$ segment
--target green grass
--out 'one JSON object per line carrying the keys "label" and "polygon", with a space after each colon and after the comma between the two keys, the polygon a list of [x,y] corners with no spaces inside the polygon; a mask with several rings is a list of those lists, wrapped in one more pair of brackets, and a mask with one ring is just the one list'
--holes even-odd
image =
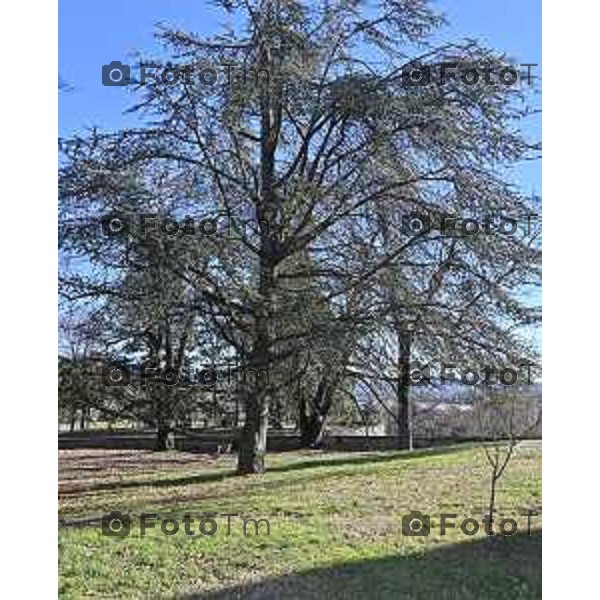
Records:
{"label": "green grass", "polygon": [[[486,536],[482,530],[475,536],[464,536],[457,527],[440,536],[439,513],[458,513],[457,522],[472,516],[481,521],[488,495],[488,472],[483,452],[474,446],[407,453],[332,453],[306,452],[271,455],[265,476],[233,477],[233,459],[227,456],[207,462],[206,457],[171,453],[162,455],[158,464],[145,452],[137,468],[115,462],[105,467],[101,458],[82,457],[61,468],[61,481],[68,478],[70,487],[59,502],[60,517],[68,522],[90,517],[89,525],[59,529],[60,597],[65,598],[298,598],[383,599],[474,598],[541,598],[541,516],[532,518],[533,535],[523,534],[527,519],[518,516],[519,534],[508,538]],[[525,509],[541,510],[541,449],[519,448],[510,464],[498,491],[498,518],[513,517]],[[139,514],[144,513],[189,513],[196,518],[195,536],[186,536],[181,522],[180,533],[166,538],[158,526],[140,537]],[[124,538],[105,537],[99,524],[91,519],[116,509],[133,515],[131,536]],[[432,533],[426,537],[409,537],[402,535],[401,517],[412,509],[432,515]],[[213,537],[198,533],[199,515],[236,513],[227,536],[227,518],[216,516],[218,528]],[[241,517],[270,520],[270,536],[263,526],[257,536],[252,527],[243,535]]]}

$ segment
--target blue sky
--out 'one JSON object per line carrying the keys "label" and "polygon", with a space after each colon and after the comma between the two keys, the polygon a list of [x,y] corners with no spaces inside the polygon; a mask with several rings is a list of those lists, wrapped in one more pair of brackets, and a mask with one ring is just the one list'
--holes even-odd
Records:
{"label": "blue sky", "polygon": [[[59,105],[59,134],[66,136],[89,126],[96,125],[102,128],[117,129],[135,122],[135,116],[122,114],[133,102],[133,96],[124,88],[106,87],[101,84],[101,66],[115,60],[127,61],[136,50],[159,51],[152,34],[157,23],[162,21],[200,33],[214,33],[228,18],[208,1],[193,0],[61,0],[59,4],[59,75],[74,88],[68,93],[61,93]],[[447,17],[451,25],[440,34],[445,39],[455,39],[461,37],[475,37],[489,45],[510,55],[522,63],[539,63],[541,72],[541,1],[521,0],[444,0],[435,4]],[[541,166],[527,166],[522,183],[526,187],[541,193]],[[542,132],[539,123],[531,126],[533,132]]]}

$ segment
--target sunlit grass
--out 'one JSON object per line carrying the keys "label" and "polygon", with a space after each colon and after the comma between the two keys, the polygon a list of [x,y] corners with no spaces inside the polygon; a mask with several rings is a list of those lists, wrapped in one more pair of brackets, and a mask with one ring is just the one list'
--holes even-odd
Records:
{"label": "sunlit grass", "polygon": [[[465,536],[457,526],[440,535],[439,513],[457,513],[456,523],[467,517],[483,518],[488,497],[488,469],[482,451],[475,447],[411,453],[346,453],[326,454],[315,452],[280,454],[269,457],[269,470],[264,476],[234,477],[232,457],[222,457],[207,464],[201,455],[153,472],[130,473],[125,479],[116,472],[105,479],[101,470],[86,481],[86,490],[73,491],[60,500],[60,517],[68,520],[99,516],[114,509],[134,515],[131,535],[125,539],[103,536],[98,521],[86,526],[59,529],[61,594],[63,598],[96,597],[146,597],[150,595],[176,596],[187,591],[203,592],[309,570],[337,568],[342,565],[371,564],[394,557],[420,558],[441,547],[484,540],[487,553],[491,542],[514,543],[512,539],[490,540],[481,529],[477,536]],[[528,519],[517,515],[527,509],[541,509],[541,450],[522,447],[516,453],[499,487],[498,517],[516,517],[522,532]],[[185,535],[182,523],[176,536],[162,535],[159,522],[142,537],[139,526],[140,513],[189,514],[196,518],[195,536]],[[402,534],[402,516],[414,509],[431,515],[432,531],[428,537],[408,537]],[[514,597],[536,597],[538,574],[524,573],[509,585]],[[218,528],[213,537],[198,533],[199,516],[209,514],[235,513],[227,535],[227,517],[216,517]],[[270,535],[261,527],[257,536],[251,526],[248,535],[243,535],[242,518],[269,519]],[[490,590],[498,589],[501,566],[490,560]],[[541,528],[541,515],[532,519],[532,528]],[[436,572],[443,572],[444,560],[435,562]],[[394,577],[394,569],[385,563],[387,576]],[[380,598],[375,588],[369,597]],[[506,597],[497,592],[486,597]],[[398,563],[399,572],[406,568]]]}

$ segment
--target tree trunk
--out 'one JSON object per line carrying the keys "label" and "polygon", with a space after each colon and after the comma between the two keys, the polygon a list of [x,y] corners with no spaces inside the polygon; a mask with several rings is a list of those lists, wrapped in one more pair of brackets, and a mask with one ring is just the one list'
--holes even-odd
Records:
{"label": "tree trunk", "polygon": [[[237,470],[239,474],[264,473],[264,460],[266,452],[269,411],[269,385],[265,386],[258,376],[252,383],[245,382],[243,391],[245,402],[245,420],[240,439]],[[256,311],[255,348],[251,354],[249,366],[257,370],[266,369],[269,373],[270,339],[271,304],[274,287],[274,268],[270,260],[261,256],[261,267],[260,290],[261,302]]]}
{"label": "tree trunk", "polygon": [[332,403],[334,388],[324,377],[318,385],[314,400],[310,409],[310,414],[306,415],[306,402],[303,396],[300,405],[300,430],[301,446],[305,448],[313,448],[321,446],[323,441],[324,426]]}
{"label": "tree trunk", "polygon": [[162,427],[157,430],[157,432],[154,450],[157,451],[162,451],[173,450],[175,446],[174,441],[174,435],[169,427]]}
{"label": "tree trunk", "polygon": [[239,390],[236,390],[235,397],[235,404],[234,421],[233,426],[235,430],[237,430],[239,426],[239,414],[240,410],[239,401]]}
{"label": "tree trunk", "polygon": [[[266,452],[269,411],[269,398],[270,394],[269,385],[264,385],[257,376],[256,380],[249,385],[247,380],[244,384],[245,412],[245,420],[241,435],[237,469],[239,474],[263,473],[264,469],[264,459]],[[261,257],[260,280],[260,303],[256,308],[255,346],[251,356],[249,367],[255,368],[258,372],[265,369],[269,372],[270,360],[270,323],[272,316],[272,300],[274,289],[274,266],[271,256],[264,248]],[[270,249],[271,240],[264,242]]]}
{"label": "tree trunk", "polygon": [[283,414],[282,403],[280,398],[276,396],[273,400],[270,411],[272,425],[272,429],[279,430],[279,431],[283,429]]}
{"label": "tree trunk", "polygon": [[323,438],[325,419],[323,416],[316,414],[312,414],[307,417],[304,428],[301,432],[301,446],[305,448],[317,448],[321,446],[323,442]]}
{"label": "tree trunk", "polygon": [[410,401],[410,369],[411,347],[411,333],[399,325],[397,329],[398,349],[398,375],[397,398],[397,445],[398,449],[407,449],[412,450],[413,446],[412,431],[412,419]]}
{"label": "tree trunk", "polygon": [[490,498],[488,511],[488,515],[491,523],[493,518],[493,514],[495,510],[496,483],[498,478],[495,470],[492,475],[491,482]]}
{"label": "tree trunk", "polygon": [[299,390],[298,407],[298,428],[301,440],[302,445],[304,446],[304,441],[305,433],[308,429],[309,425],[308,420],[309,418],[306,412],[307,405],[304,390]]}
{"label": "tree trunk", "polygon": [[[274,320],[275,272],[280,250],[278,229],[279,223],[280,204],[275,192],[275,159],[282,117],[281,98],[282,92],[281,83],[264,89],[260,100],[261,130],[260,169],[260,193],[256,208],[256,217],[260,230],[258,298],[254,308],[255,322],[254,339],[251,355],[250,366],[259,370],[264,369],[270,374],[271,338],[271,328]],[[264,471],[264,460],[266,452],[269,411],[269,398],[271,394],[268,383],[265,388],[257,378],[251,389],[245,392],[245,421],[240,440],[237,469],[239,474],[260,473]],[[272,68],[273,52],[266,40],[261,47],[260,67],[267,69]]]}
{"label": "tree trunk", "polygon": [[237,469],[239,474],[263,473],[265,469],[264,461],[266,452],[268,421],[268,404],[263,394],[254,390],[248,397],[246,404],[246,412],[244,425],[240,439],[238,457],[238,464]]}

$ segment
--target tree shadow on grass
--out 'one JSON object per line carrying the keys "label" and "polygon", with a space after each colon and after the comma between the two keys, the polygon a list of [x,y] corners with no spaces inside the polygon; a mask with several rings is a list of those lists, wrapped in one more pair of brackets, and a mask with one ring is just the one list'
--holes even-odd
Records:
{"label": "tree shadow on grass", "polygon": [[353,457],[335,458],[335,453],[325,454],[323,458],[288,463],[284,465],[274,466],[268,469],[269,472],[286,472],[312,468],[342,466],[350,466],[374,463],[386,462],[396,460],[406,460],[424,457],[430,457],[463,451],[473,447],[471,445],[462,444],[458,445],[430,448],[425,448],[411,451],[405,450],[400,450],[380,451],[375,454],[364,455]]}
{"label": "tree shadow on grass", "polygon": [[257,583],[234,587],[215,592],[191,593],[176,596],[181,600],[322,600],[509,600],[542,598],[541,530],[533,530],[531,537],[525,533],[519,533],[509,538],[486,538],[439,546],[420,555],[406,556],[399,555],[307,571],[286,576],[267,579]]}
{"label": "tree shadow on grass", "polygon": [[[374,455],[364,455],[356,457],[335,458],[335,452],[325,458],[305,460],[267,467],[267,473],[281,473],[326,467],[356,466],[366,464],[374,464],[397,460],[408,460],[428,456],[434,456],[451,453],[467,449],[465,444],[458,446],[451,446],[431,448],[412,451],[395,451],[381,452]],[[79,485],[75,485],[60,492],[61,496],[77,495],[81,493],[135,488],[149,486],[158,488],[214,482],[237,476],[234,470],[222,470],[222,471],[175,477],[126,480]]]}
{"label": "tree shadow on grass", "polygon": [[197,475],[162,478],[137,479],[116,481],[79,484],[72,484],[70,488],[66,488],[58,493],[61,496],[79,495],[83,493],[114,490],[122,490],[149,486],[158,488],[199,483],[205,483],[219,481],[233,476],[235,473],[228,471],[205,473]]}

